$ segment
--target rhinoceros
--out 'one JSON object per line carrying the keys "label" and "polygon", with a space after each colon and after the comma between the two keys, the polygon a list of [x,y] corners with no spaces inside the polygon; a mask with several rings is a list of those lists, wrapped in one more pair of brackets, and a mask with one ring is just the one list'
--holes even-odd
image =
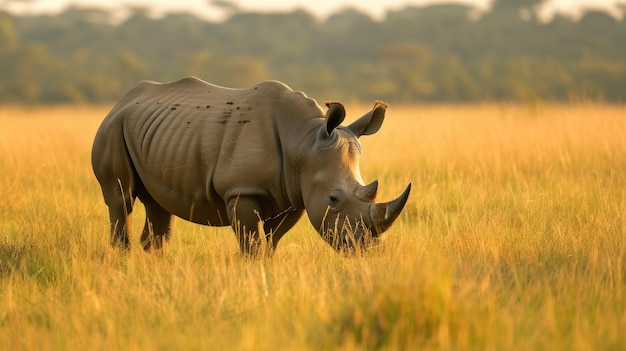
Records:
{"label": "rhinoceros", "polygon": [[246,89],[235,89],[216,86],[194,77],[188,77],[174,82],[162,83],[143,81],[128,91],[106,116],[96,134],[92,151],[92,165],[110,215],[110,245],[130,248],[128,222],[137,196],[145,206],[146,219],[140,241],[145,250],[158,249],[170,238],[174,216],[203,225],[232,227],[238,237],[241,253],[249,255],[257,255],[261,247],[273,249],[284,234],[295,225],[305,211],[313,225],[327,242],[336,250],[367,246],[391,225],[401,212],[408,199],[411,183],[397,199],[386,203],[374,203],[378,186],[377,180],[365,186],[359,171],[360,144],[359,137],[377,132],[383,121],[387,105],[378,101],[373,109],[348,126],[340,126],[345,116],[345,109],[340,102],[328,102],[326,113],[314,100],[278,81],[266,81]]}

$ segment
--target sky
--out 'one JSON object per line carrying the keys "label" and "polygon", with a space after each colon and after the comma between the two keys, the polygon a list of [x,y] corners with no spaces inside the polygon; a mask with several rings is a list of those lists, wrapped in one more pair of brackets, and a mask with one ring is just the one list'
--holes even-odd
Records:
{"label": "sky", "polygon": [[[368,13],[375,18],[382,18],[387,9],[397,9],[407,5],[421,6],[430,4],[455,2],[474,6],[481,10],[487,9],[492,0],[331,0],[230,0],[244,10],[253,11],[287,11],[295,9],[304,9],[322,18],[345,7],[352,7]],[[109,0],[105,1],[97,0],[0,0],[0,8],[8,9],[22,12],[51,12],[58,11],[71,4],[84,5],[106,8],[114,10],[128,4],[137,5],[151,9],[157,15],[170,11],[188,11],[206,19],[218,20],[224,17],[224,12],[215,7],[208,5],[212,0]],[[582,9],[597,9],[606,11],[617,17],[621,17],[620,5],[626,9],[626,0],[548,0],[548,5],[542,9],[543,18],[550,18],[554,12],[558,12],[575,17],[579,17]]]}

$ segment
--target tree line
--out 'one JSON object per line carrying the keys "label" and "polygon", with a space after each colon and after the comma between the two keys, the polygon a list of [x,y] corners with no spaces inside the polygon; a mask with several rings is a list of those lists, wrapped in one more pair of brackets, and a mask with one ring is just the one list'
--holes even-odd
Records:
{"label": "tree line", "polygon": [[556,15],[550,22],[542,22],[532,9],[542,0],[496,0],[489,11],[476,18],[471,7],[460,5],[438,5],[390,10],[380,21],[351,8],[340,11],[322,20],[303,10],[281,13],[232,12],[224,21],[207,21],[191,14],[173,13],[160,18],[152,18],[145,9],[135,8],[130,16],[119,23],[111,13],[101,9],[70,7],[58,14],[18,15],[0,11],[0,103],[97,103],[114,101],[139,80],[171,81],[191,74],[219,85],[244,88],[266,79],[279,80],[320,100],[331,99],[366,101],[381,99],[391,102],[562,101],[589,99],[622,103],[626,97],[626,23],[601,12],[587,12],[578,20]]}

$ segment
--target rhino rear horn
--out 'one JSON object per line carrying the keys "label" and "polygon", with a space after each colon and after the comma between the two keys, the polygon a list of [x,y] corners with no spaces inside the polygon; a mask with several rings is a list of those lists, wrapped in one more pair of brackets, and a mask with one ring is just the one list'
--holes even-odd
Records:
{"label": "rhino rear horn", "polygon": [[325,122],[327,137],[331,134],[333,130],[341,124],[345,118],[345,108],[341,103],[333,101],[329,101],[325,103],[328,108],[325,117]]}
{"label": "rhino rear horn", "polygon": [[376,101],[373,109],[351,124],[348,128],[358,137],[362,135],[370,135],[376,133],[380,128],[383,122],[385,116],[385,112],[388,105],[381,101]]}
{"label": "rhino rear horn", "polygon": [[376,180],[368,185],[359,187],[356,189],[355,194],[359,199],[370,202],[374,201],[376,197],[378,186],[378,181]]}

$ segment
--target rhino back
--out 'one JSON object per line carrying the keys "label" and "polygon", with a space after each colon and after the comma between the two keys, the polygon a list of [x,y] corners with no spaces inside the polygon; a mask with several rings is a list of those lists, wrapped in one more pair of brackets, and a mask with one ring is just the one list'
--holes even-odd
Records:
{"label": "rhino back", "polygon": [[180,217],[201,223],[224,224],[225,203],[232,194],[266,195],[270,194],[275,197],[276,206],[281,207],[280,190],[282,162],[279,137],[276,129],[275,112],[281,94],[289,89],[281,83],[273,82],[262,83],[249,89],[231,89],[215,86],[194,78],[187,78],[176,82],[163,84],[150,82],[141,83],[124,97],[122,106],[117,106],[115,114],[124,120],[124,139],[134,166],[147,191],[166,209]]}

